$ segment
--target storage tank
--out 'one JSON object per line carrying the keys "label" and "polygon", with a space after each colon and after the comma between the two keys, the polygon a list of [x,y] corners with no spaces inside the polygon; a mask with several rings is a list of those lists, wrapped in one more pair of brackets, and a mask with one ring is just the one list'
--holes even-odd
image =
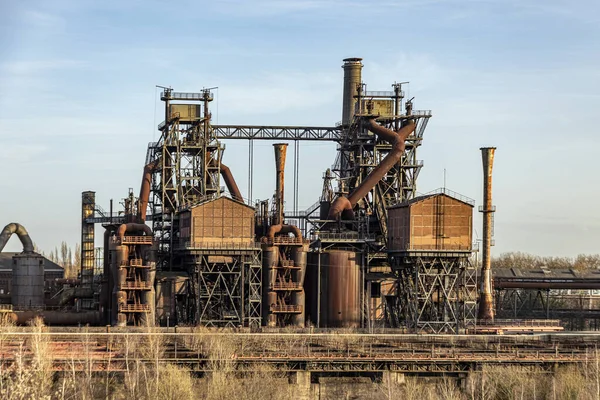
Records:
{"label": "storage tank", "polygon": [[[320,327],[332,327],[359,328],[361,324],[361,273],[360,264],[357,260],[357,253],[350,251],[331,250],[320,254],[320,266],[319,268],[319,253],[310,253],[305,282],[307,312],[312,323],[317,326],[317,319],[320,323]],[[321,299],[318,301],[319,283],[321,287]],[[320,303],[320,317],[318,313],[318,303]],[[317,274],[320,267],[320,279]]]}
{"label": "storage tank", "polygon": [[12,303],[14,307],[20,309],[42,307],[44,306],[44,258],[38,254],[32,253],[24,253],[13,256],[12,281]]}

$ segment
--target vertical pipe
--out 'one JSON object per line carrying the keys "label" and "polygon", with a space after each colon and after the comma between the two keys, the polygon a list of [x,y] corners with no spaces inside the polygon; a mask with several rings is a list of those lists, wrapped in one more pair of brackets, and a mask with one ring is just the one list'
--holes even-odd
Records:
{"label": "vertical pipe", "polygon": [[285,143],[276,143],[278,144],[273,144],[275,153],[276,169],[276,213],[274,225],[283,224],[283,217],[284,195],[284,176],[286,156],[287,144]]}
{"label": "vertical pipe", "polygon": [[495,210],[492,204],[492,172],[495,149],[494,147],[485,147],[480,149],[482,153],[484,180],[484,187],[483,192],[484,202],[483,206],[480,210],[483,214],[483,255],[481,275],[480,298],[478,317],[480,319],[493,320],[494,316],[492,294],[491,271],[491,248],[492,226],[492,215]]}

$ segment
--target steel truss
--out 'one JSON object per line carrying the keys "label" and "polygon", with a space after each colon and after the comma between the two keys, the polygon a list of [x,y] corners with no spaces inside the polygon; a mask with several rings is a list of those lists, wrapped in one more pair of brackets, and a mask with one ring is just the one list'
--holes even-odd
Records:
{"label": "steel truss", "polygon": [[[421,111],[412,115],[405,115],[377,120],[379,124],[396,131],[407,120],[414,119],[416,126],[415,131],[407,140],[404,154],[398,164],[386,174],[363,200],[360,207],[369,218],[365,229],[381,237],[384,243],[387,239],[387,208],[391,206],[412,198],[416,192],[416,181],[423,162],[417,159],[417,149],[421,144],[427,123],[431,116],[430,112]],[[389,143],[381,141],[371,133],[363,122],[363,116],[359,114],[355,118],[347,133],[341,143],[333,172],[337,173],[340,194],[347,194],[360,185],[363,181],[381,162],[390,152],[392,147]]]}
{"label": "steel truss", "polygon": [[404,325],[412,332],[421,333],[459,333],[470,327],[474,327],[475,323],[477,289],[474,270],[469,261],[468,254],[439,252],[441,253],[406,254],[399,256],[394,256],[392,267],[397,277],[398,283],[398,295],[395,304],[389,304],[390,313],[389,317],[391,326]]}
{"label": "steel truss", "polygon": [[261,300],[262,282],[260,250],[237,252],[215,249],[208,251],[195,251],[185,255],[184,267],[188,270],[192,278],[192,291],[197,299],[194,310],[189,314],[196,316],[192,322],[198,325],[218,327],[234,327],[247,326],[253,329],[259,328],[261,323]]}
{"label": "steel truss", "polygon": [[[208,110],[208,103],[214,99],[210,90],[205,90],[200,93],[177,93],[167,88],[160,97],[165,103],[165,121],[159,125],[161,136],[158,142],[149,143],[146,164],[156,161],[158,166],[153,174],[151,200],[153,230],[158,244],[157,269],[162,270],[171,270],[173,261],[172,254],[173,240],[178,229],[176,213],[183,208],[196,204],[204,198],[220,195],[220,163],[222,155],[222,148],[210,123],[211,116]],[[188,117],[175,113],[171,113],[171,100],[201,101],[203,105],[203,115]]]}

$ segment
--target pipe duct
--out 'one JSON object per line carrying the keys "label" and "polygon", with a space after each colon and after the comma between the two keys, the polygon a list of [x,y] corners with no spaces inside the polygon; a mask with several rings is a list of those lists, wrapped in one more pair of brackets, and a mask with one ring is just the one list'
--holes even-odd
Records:
{"label": "pipe duct", "polygon": [[479,319],[492,320],[494,316],[492,290],[491,260],[492,216],[496,209],[492,204],[492,173],[495,150],[495,147],[485,147],[480,149],[482,154],[484,182],[483,197],[483,208],[480,210],[483,214],[483,242],[482,240],[483,255],[481,275],[480,298],[478,317]]}
{"label": "pipe duct", "polygon": [[229,167],[222,163],[221,162],[220,167],[221,174],[230,193],[233,199],[239,201],[243,203],[244,201],[243,197],[239,189],[231,171]]}
{"label": "pipe duct", "polygon": [[283,210],[284,204],[284,179],[287,144],[283,143],[273,144],[274,148],[276,165],[276,183],[275,206],[276,210],[273,225],[270,226],[267,236],[271,238],[278,234],[284,234],[293,233],[296,238],[302,239],[302,235],[300,229],[293,225],[287,225],[283,224],[284,220]]}
{"label": "pipe duct", "polygon": [[276,171],[276,198],[275,200],[276,212],[274,224],[283,224],[284,190],[284,177],[286,157],[287,143],[278,143],[273,145],[275,153]]}
{"label": "pipe duct", "polygon": [[160,158],[144,166],[144,171],[138,201],[138,211],[137,209],[138,218],[143,224],[146,219],[147,207],[148,207],[152,178],[152,174],[157,167],[160,163]]}
{"label": "pipe duct", "polygon": [[117,236],[122,240],[126,232],[142,231],[148,236],[152,236],[152,232],[151,227],[145,224],[139,223],[128,223],[126,224],[121,224],[118,229]]}
{"label": "pipe duct", "polygon": [[0,253],[13,234],[17,234],[23,246],[23,253],[34,253],[34,247],[31,239],[26,229],[21,225],[17,223],[11,223],[6,225],[0,234]]}
{"label": "pipe duct", "polygon": [[377,135],[379,138],[388,142],[392,145],[392,149],[382,161],[367,177],[348,197],[342,196],[338,197],[332,204],[329,212],[328,219],[334,220],[345,219],[354,219],[353,209],[357,202],[366,196],[385,175],[392,168],[399,162],[404,152],[406,138],[415,130],[415,122],[411,121],[397,132],[386,128],[376,123],[375,118],[370,117],[368,121],[368,129]]}

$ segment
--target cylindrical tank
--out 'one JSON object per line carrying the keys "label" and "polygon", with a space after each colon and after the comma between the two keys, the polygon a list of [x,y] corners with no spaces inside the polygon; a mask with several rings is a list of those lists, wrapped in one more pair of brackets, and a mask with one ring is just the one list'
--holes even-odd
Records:
{"label": "cylindrical tank", "polygon": [[305,296],[304,289],[300,291],[294,291],[292,294],[292,301],[294,305],[298,305],[302,307],[302,312],[298,314],[294,314],[292,320],[294,326],[302,328],[305,326]]}
{"label": "cylindrical tank", "polygon": [[13,256],[12,281],[12,303],[15,308],[21,309],[43,307],[44,305],[44,258],[38,254],[32,253],[25,253]]}
{"label": "cylindrical tank", "polygon": [[113,325],[122,326],[126,324],[126,319],[125,315],[119,312],[119,306],[127,303],[127,297],[125,292],[120,290],[120,271],[123,270],[120,266],[127,262],[129,255],[129,250],[127,246],[123,245],[114,246],[111,259],[111,273],[113,286],[112,289],[112,300],[111,305],[112,323]]}
{"label": "cylindrical tank", "polygon": [[322,253],[321,266],[321,280],[322,296],[320,304],[321,308],[321,325],[325,327],[334,327],[357,328],[361,326],[361,309],[360,305],[361,283],[361,275],[360,264],[356,261],[357,256],[356,252],[335,250]]}
{"label": "cylindrical tank", "polygon": [[346,126],[351,123],[354,115],[357,101],[355,97],[357,94],[357,87],[361,82],[362,58],[346,58],[342,67],[344,70],[343,93],[342,125]]}
{"label": "cylindrical tank", "polygon": [[275,305],[277,301],[277,294],[270,289],[275,282],[274,280],[276,276],[276,269],[279,259],[278,247],[263,245],[262,257],[263,285],[262,309],[263,325],[266,326],[276,326],[276,315],[271,313],[271,305]]}

